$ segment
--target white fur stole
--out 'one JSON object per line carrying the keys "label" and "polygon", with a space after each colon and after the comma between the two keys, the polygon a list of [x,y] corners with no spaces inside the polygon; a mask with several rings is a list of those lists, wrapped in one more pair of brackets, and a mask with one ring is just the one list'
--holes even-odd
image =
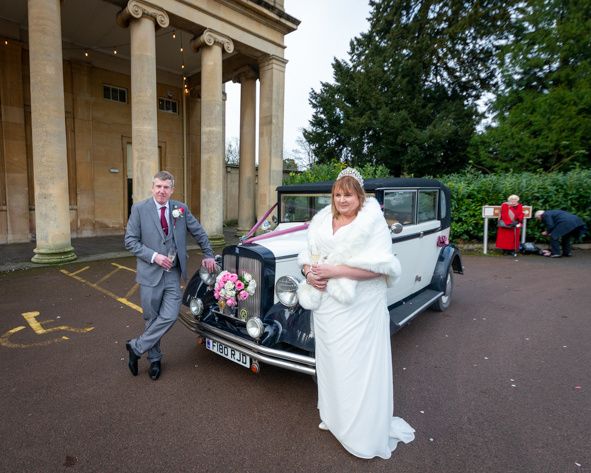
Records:
{"label": "white fur stole", "polygon": [[[385,275],[389,288],[399,278],[401,270],[399,261],[392,253],[391,235],[378,202],[372,197],[368,197],[355,219],[332,235],[332,210],[330,205],[321,210],[312,220],[308,229],[308,247],[299,254],[298,261],[299,265],[312,264],[311,254],[320,254],[323,262],[335,265],[341,264]],[[342,304],[352,303],[359,281],[348,278],[330,278],[325,292]],[[325,294],[303,281],[298,288],[299,303],[304,308],[313,310],[319,307]]]}

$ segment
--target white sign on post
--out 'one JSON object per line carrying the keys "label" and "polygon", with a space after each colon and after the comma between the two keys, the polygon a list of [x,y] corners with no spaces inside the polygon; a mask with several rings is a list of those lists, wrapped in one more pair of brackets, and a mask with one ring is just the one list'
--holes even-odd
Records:
{"label": "white sign on post", "polygon": [[[488,220],[492,218],[497,219],[500,217],[501,205],[486,205],[482,207],[482,215],[484,219],[484,228],[483,249],[483,253],[487,255],[488,239]],[[521,239],[521,243],[525,242],[526,231],[526,227],[527,219],[531,218],[533,209],[532,206],[523,206],[524,219],[522,225]]]}

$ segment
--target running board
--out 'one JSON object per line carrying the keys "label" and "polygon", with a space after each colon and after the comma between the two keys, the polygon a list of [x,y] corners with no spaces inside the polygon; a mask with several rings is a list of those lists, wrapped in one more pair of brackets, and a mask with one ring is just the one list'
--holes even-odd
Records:
{"label": "running board", "polygon": [[391,328],[392,329],[396,330],[431,305],[440,297],[445,293],[432,289],[425,289],[409,299],[389,311]]}

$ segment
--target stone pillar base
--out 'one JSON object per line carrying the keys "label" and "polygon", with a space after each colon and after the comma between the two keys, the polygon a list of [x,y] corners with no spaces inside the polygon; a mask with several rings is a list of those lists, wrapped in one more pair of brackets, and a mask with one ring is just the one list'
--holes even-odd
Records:
{"label": "stone pillar base", "polygon": [[52,250],[50,249],[41,249],[35,248],[34,251],[36,254],[32,257],[31,261],[35,263],[42,264],[58,264],[73,261],[77,259],[77,256],[74,251],[73,247],[70,246],[65,248]]}
{"label": "stone pillar base", "polygon": [[212,235],[208,235],[208,238],[210,242],[212,247],[217,247],[224,246],[225,244],[225,239],[223,234],[219,234],[219,235],[214,234]]}

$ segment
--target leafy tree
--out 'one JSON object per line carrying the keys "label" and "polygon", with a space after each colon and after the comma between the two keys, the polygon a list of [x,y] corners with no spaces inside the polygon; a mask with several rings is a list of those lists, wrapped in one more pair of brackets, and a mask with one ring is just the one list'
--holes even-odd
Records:
{"label": "leafy tree", "polygon": [[494,88],[496,78],[493,66],[498,44],[508,21],[511,1],[489,0],[371,0],[370,30],[351,41],[348,61],[335,59],[333,63],[334,83],[322,83],[320,90],[310,92],[310,103],[314,111],[308,129],[304,130],[304,136],[321,164],[335,159],[354,165],[383,163],[393,174],[439,174],[461,169],[467,161],[466,152],[479,117],[476,102],[483,92]]}
{"label": "leafy tree", "polygon": [[296,171],[298,170],[298,166],[296,161],[292,158],[284,158],[283,161],[283,169],[285,170],[292,171]]}
{"label": "leafy tree", "polygon": [[[301,173],[291,173],[284,181],[285,184],[290,184],[307,183],[329,181],[335,180],[340,172],[346,167],[345,163],[334,160],[328,163],[316,164]],[[388,169],[382,165],[375,165],[367,164],[358,168],[364,179],[388,177]]]}
{"label": "leafy tree", "polygon": [[490,170],[505,171],[513,169],[528,170],[567,170],[578,166],[589,167],[591,154],[591,29],[591,3],[587,0],[526,0],[516,8],[511,26],[512,40],[502,49],[501,62],[502,88],[493,105],[496,120],[485,132],[474,138],[471,154],[473,160]]}
{"label": "leafy tree", "polygon": [[239,139],[233,136],[227,143],[225,156],[225,160],[226,164],[231,165],[238,165],[240,158],[240,150]]}
{"label": "leafy tree", "polygon": [[316,157],[311,147],[301,134],[296,139],[296,148],[289,152],[283,154],[290,156],[297,164],[298,168],[303,169],[309,169],[316,161]]}

